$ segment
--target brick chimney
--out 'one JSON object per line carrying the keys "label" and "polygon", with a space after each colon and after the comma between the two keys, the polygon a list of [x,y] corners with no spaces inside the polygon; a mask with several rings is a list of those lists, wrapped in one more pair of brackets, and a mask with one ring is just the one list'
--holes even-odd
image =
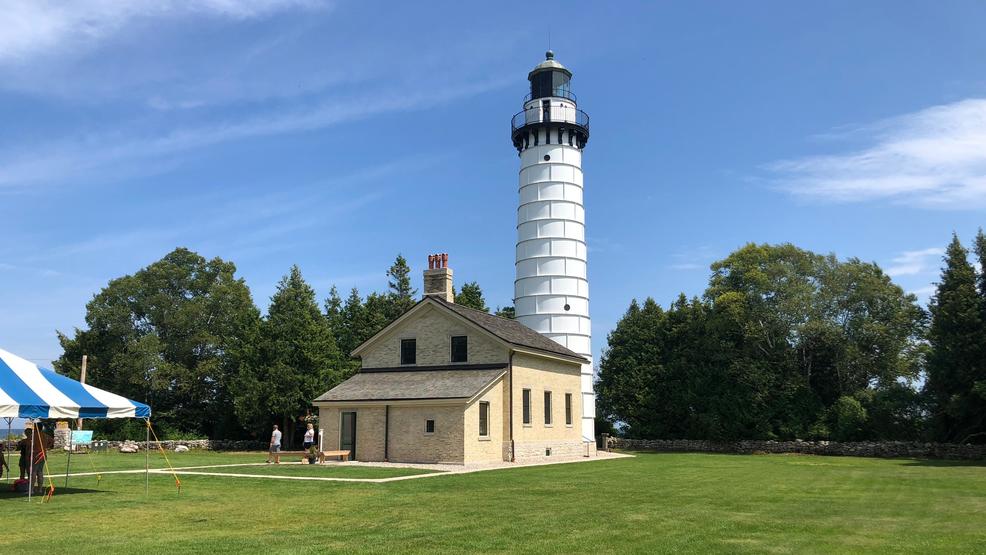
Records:
{"label": "brick chimney", "polygon": [[431,296],[437,297],[450,303],[454,303],[453,282],[453,272],[448,266],[448,253],[437,254],[429,255],[428,260],[428,269],[424,271],[424,297]]}

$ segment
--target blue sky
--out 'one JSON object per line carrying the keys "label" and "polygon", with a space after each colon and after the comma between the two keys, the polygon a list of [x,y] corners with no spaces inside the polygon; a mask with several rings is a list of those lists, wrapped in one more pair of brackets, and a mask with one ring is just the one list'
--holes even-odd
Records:
{"label": "blue sky", "polygon": [[449,252],[457,283],[479,280],[491,306],[512,303],[518,159],[509,139],[508,119],[521,108],[528,70],[542,59],[549,35],[558,60],[574,70],[573,88],[592,120],[592,135],[583,159],[595,352],[632,298],[652,296],[665,305],[679,293],[701,294],[711,262],[747,242],[792,242],[807,249],[878,262],[906,289],[926,300],[952,231],[968,242],[986,219],[986,5],[980,2],[672,3],[491,2],[487,3],[206,0],[191,7],[182,2],[12,0],[0,14],[0,325],[0,346],[45,365],[61,353],[54,332],[84,325],[84,305],[109,279],[138,270],[180,245],[234,262],[263,310],[281,276],[296,262],[322,299],[333,284],[366,292],[386,287],[385,270],[398,252],[410,258],[417,282],[429,252]]}

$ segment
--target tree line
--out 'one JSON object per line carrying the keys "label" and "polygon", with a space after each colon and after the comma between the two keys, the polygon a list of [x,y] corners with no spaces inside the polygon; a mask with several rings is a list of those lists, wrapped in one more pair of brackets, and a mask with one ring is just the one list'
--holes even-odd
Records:
{"label": "tree line", "polygon": [[[166,437],[246,438],[264,434],[273,422],[282,424],[289,438],[295,423],[309,415],[312,400],[354,373],[359,365],[348,353],[418,301],[406,259],[399,254],[387,272],[388,290],[362,296],[354,286],[344,302],[334,285],[320,308],[314,291],[296,265],[281,279],[264,316],[254,303],[248,285],[237,275],[234,263],[217,258],[209,260],[187,249],[179,248],[135,273],[111,280],[86,306],[86,329],[75,329],[73,336],[57,333],[64,353],[54,364],[58,371],[78,380],[82,355],[88,355],[87,383],[151,405],[156,426]],[[478,282],[469,282],[455,294],[456,303],[489,312]],[[111,435],[137,437],[139,422],[92,420],[89,425]],[[497,309],[497,314],[509,317],[513,308]]]}
{"label": "tree line", "polygon": [[683,294],[665,309],[650,298],[639,304],[635,299],[610,335],[600,364],[596,386],[601,424],[597,427],[638,438],[731,440],[742,439],[925,440],[986,443],[986,237],[980,229],[973,246],[980,270],[971,265],[968,252],[955,235],[946,251],[940,282],[926,311],[873,263],[818,254],[790,245],[747,245],[711,265],[711,275],[703,296],[687,299]]}

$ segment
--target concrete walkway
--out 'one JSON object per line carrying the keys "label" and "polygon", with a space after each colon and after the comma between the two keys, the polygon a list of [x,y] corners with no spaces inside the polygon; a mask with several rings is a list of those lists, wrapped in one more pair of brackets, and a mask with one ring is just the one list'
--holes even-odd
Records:
{"label": "concrete walkway", "polygon": [[[316,465],[312,468],[341,467],[408,468],[434,471],[429,473],[383,478],[357,478],[306,476],[297,476],[249,474],[230,472],[209,472],[205,470],[252,466],[270,466],[266,463],[246,463],[198,466],[175,468],[174,473],[182,475],[217,476],[228,477],[285,480],[372,483],[383,483],[460,474],[465,474],[495,470],[590,462],[630,457],[634,455],[606,452],[600,452],[594,457],[584,457],[551,461],[543,461],[523,463],[511,463],[507,462],[469,465],[425,464],[416,464],[351,461]],[[101,472],[70,473],[69,477],[84,476],[93,476],[99,474],[144,474],[144,469],[133,470],[113,470]],[[149,469],[149,473],[169,475],[173,472],[169,469]],[[302,466],[304,463],[281,463],[282,466]]]}

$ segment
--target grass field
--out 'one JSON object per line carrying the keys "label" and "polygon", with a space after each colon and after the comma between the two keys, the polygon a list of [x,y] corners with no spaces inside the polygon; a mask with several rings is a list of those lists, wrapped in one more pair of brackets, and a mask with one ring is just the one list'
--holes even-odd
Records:
{"label": "grass field", "polygon": [[[515,551],[531,553],[610,552],[745,552],[754,553],[853,552],[966,553],[986,551],[986,465],[937,461],[794,456],[737,456],[702,454],[640,454],[634,458],[439,476],[388,483],[315,482],[186,475],[179,496],[169,475],[152,474],[150,496],[143,494],[143,475],[105,474],[97,490],[95,477],[73,477],[71,489],[59,488],[51,503],[28,503],[21,497],[2,497],[6,524],[0,548],[8,552],[48,551],[60,553],[237,553],[412,552]],[[255,462],[243,454],[189,453],[176,460],[183,466]],[[105,455],[104,461],[119,468],[134,464],[136,459]],[[296,471],[263,466],[263,472]]]}
{"label": "grass field", "polygon": [[[432,473],[426,469],[354,467],[328,465],[298,465],[301,456],[282,456],[282,465],[236,466],[229,465],[252,465],[265,462],[267,452],[228,452],[190,451],[185,453],[168,453],[168,459],[174,468],[192,468],[199,472],[271,475],[354,478],[383,478]],[[62,452],[54,452],[49,456],[48,467],[57,488],[64,484],[64,476],[67,464],[71,473],[90,473],[94,472],[143,469],[145,462],[144,454],[123,454],[111,452],[101,454],[73,455],[70,461]],[[168,469],[168,464],[159,453],[151,451],[148,466],[153,469]],[[74,485],[75,480],[85,481],[86,477],[72,478],[69,485]],[[195,467],[221,465],[215,468],[197,468]]]}

